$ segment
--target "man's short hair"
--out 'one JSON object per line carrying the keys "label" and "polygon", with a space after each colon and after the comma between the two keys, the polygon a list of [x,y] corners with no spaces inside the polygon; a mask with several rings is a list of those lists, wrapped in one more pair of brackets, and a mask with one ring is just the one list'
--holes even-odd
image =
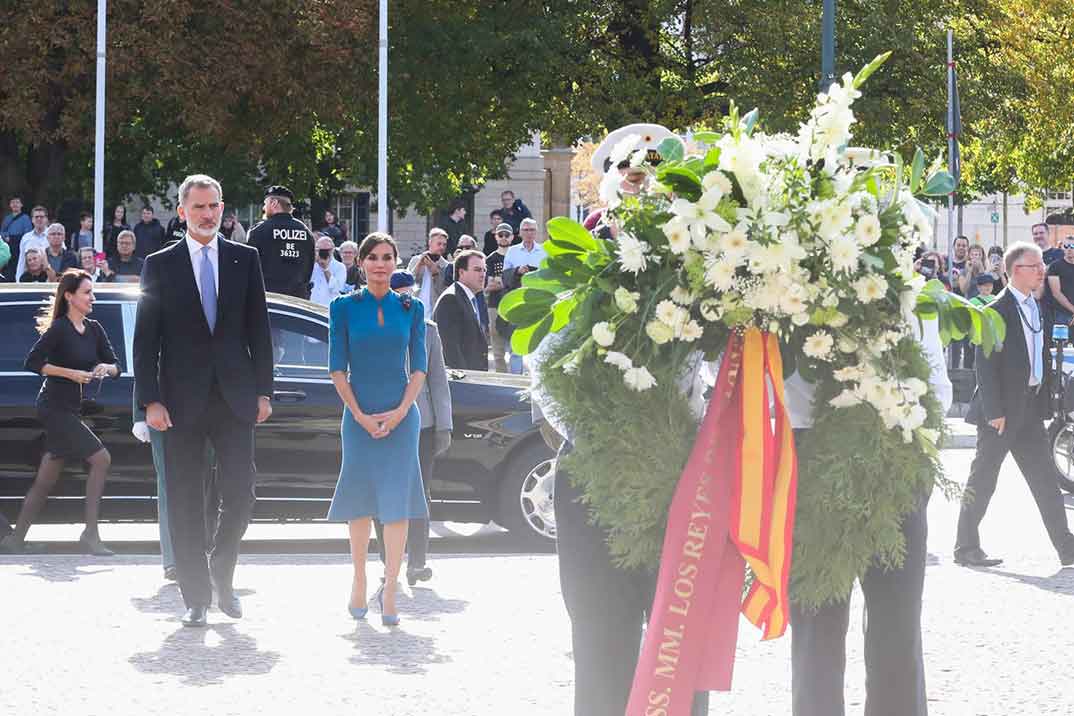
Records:
{"label": "man's short hair", "polygon": [[79,213],[79,221],[81,222],[88,218],[93,218],[93,214],[86,211],[84,211]]}
{"label": "man's short hair", "polygon": [[461,271],[465,270],[469,270],[470,259],[473,257],[485,258],[484,254],[474,249],[460,251],[456,256],[454,262],[454,274],[457,279]]}
{"label": "man's short hair", "polygon": [[21,194],[16,193],[11,195],[10,196],[8,202],[13,201],[17,199],[17,200],[22,201],[22,197]]}
{"label": "man's short hair", "polygon": [[194,174],[186,177],[180,186],[178,195],[180,203],[184,203],[190,191],[193,187],[204,188],[211,188],[216,190],[218,194],[218,199],[223,200],[222,187],[216,179],[204,174]]}
{"label": "man's short hair", "polygon": [[1046,231],[1050,231],[1050,227],[1047,223],[1042,222],[1036,223],[1031,226],[1031,232],[1039,227],[1043,227]]}
{"label": "man's short hair", "polygon": [[466,209],[466,204],[462,199],[457,199],[452,201],[449,205],[449,213],[453,213],[460,209]]}
{"label": "man's short hair", "polygon": [[515,196],[515,192],[514,194],[513,190],[508,189],[501,192],[501,198],[506,197],[504,196],[510,195],[513,199]]}
{"label": "man's short hair", "polygon": [[49,212],[47,208],[41,205],[35,205],[31,210],[31,214],[38,212],[43,212],[47,217]]}
{"label": "man's short hair", "polygon": [[46,227],[45,232],[46,236],[54,232],[55,231],[59,233],[64,236],[66,236],[66,228],[62,224],[58,223],[52,223]]}
{"label": "man's short hair", "polygon": [[1008,276],[1012,276],[1014,264],[1028,253],[1033,253],[1039,258],[1043,257],[1041,249],[1034,243],[1023,241],[1019,241],[1010,245],[1005,252],[1003,261],[1005,271]]}
{"label": "man's short hair", "polygon": [[489,218],[496,217],[501,217],[502,219],[502,211],[501,209],[497,209],[489,212]]}
{"label": "man's short hair", "polygon": [[335,248],[332,238],[326,235],[322,234],[316,238],[315,243],[315,248],[320,248],[316,245],[324,241],[329,243],[331,248]]}
{"label": "man's short hair", "polygon": [[352,249],[357,253],[359,248],[357,243],[351,240],[348,240],[343,242],[339,245],[338,249],[341,253],[345,249]]}
{"label": "man's short hair", "polygon": [[142,212],[147,211],[151,213],[152,214],[154,213],[154,209],[150,206],[148,205],[144,205],[141,210]]}
{"label": "man's short hair", "polygon": [[129,236],[136,244],[136,236],[133,231],[129,230],[124,230],[118,233],[116,239],[117,246],[120,239]]}
{"label": "man's short hair", "polygon": [[530,218],[526,218],[521,221],[519,227],[520,225],[520,231],[523,227],[532,225],[536,229],[538,225],[537,220]]}
{"label": "man's short hair", "polygon": [[960,235],[955,237],[953,244],[958,242],[958,241],[962,240],[966,241],[967,245],[968,246],[970,242],[968,237],[963,235]]}
{"label": "man's short hair", "polygon": [[473,244],[473,248],[476,248],[477,244],[475,237],[467,234],[462,234],[459,238],[457,246],[460,248],[464,241],[466,241]]}
{"label": "man's short hair", "polygon": [[429,231],[426,244],[429,245],[434,236],[438,235],[442,236],[446,239],[449,238],[447,231],[443,229],[438,227],[434,227]]}

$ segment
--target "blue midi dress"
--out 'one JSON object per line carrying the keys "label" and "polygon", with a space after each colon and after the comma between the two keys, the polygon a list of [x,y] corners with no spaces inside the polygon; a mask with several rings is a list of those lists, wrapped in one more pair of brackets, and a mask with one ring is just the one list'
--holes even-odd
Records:
{"label": "blue midi dress", "polygon": [[[426,370],[424,306],[419,299],[389,291],[380,301],[364,287],[353,293],[334,299],[330,305],[329,372],[349,371],[349,381],[362,411],[367,414],[386,412],[397,407],[403,398],[411,372]],[[342,466],[327,517],[329,521],[347,521],[371,516],[385,523],[428,517],[418,453],[421,420],[417,406],[412,405],[403,421],[386,437],[374,440],[345,407],[342,419]],[[378,307],[383,310],[383,325],[378,324]]]}

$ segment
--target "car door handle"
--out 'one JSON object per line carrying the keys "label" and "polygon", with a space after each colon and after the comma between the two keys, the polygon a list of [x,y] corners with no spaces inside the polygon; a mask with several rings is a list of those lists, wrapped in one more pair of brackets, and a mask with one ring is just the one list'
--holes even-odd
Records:
{"label": "car door handle", "polygon": [[300,402],[305,400],[307,396],[304,391],[274,391],[273,396],[274,401],[286,403]]}

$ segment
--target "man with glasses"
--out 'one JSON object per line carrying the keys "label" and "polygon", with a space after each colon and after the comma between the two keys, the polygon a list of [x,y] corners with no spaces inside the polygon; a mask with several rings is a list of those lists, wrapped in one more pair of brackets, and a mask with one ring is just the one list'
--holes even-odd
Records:
{"label": "man with glasses", "polygon": [[43,254],[48,246],[46,232],[49,222],[47,209],[42,206],[35,206],[31,212],[32,229],[23,235],[19,243],[16,276],[20,278],[27,269],[25,253],[32,248],[37,249]]}
{"label": "man with glasses", "polygon": [[978,348],[976,367],[978,383],[966,420],[977,426],[977,451],[970,470],[959,518],[954,556],[956,563],[964,566],[989,567],[999,565],[1003,560],[990,557],[980,547],[979,527],[995,489],[1000,469],[1008,453],[1012,453],[1031,491],[1049,536],[1063,566],[1074,565],[1074,537],[1068,527],[1063,499],[1059,490],[1043,420],[1051,416],[1050,394],[1046,386],[1050,377],[1049,350],[1051,326],[1034,295],[1043,284],[1045,268],[1040,247],[1026,242],[1017,242],[1008,248],[1004,256],[1004,265],[1009,279],[1007,287],[990,306],[1003,317],[1006,327],[1006,338],[1002,346],[987,356]]}
{"label": "man with glasses", "polygon": [[1060,260],[1063,256],[1062,250],[1053,246],[1050,234],[1050,228],[1048,224],[1044,223],[1038,223],[1031,226],[1032,237],[1034,242],[1042,251],[1044,265],[1049,266],[1056,261]]}
{"label": "man with glasses", "polygon": [[1047,270],[1047,285],[1045,293],[1054,312],[1054,323],[1061,323],[1069,325],[1074,319],[1074,237],[1067,237],[1061,243],[1062,259],[1051,263]]}
{"label": "man with glasses", "polygon": [[511,334],[511,327],[509,323],[498,316],[498,307],[504,293],[503,269],[506,255],[513,241],[513,230],[508,223],[500,223],[493,229],[497,248],[486,256],[487,279],[485,294],[487,299],[489,323],[494,369],[498,372],[508,372],[505,356],[509,348],[508,344]]}

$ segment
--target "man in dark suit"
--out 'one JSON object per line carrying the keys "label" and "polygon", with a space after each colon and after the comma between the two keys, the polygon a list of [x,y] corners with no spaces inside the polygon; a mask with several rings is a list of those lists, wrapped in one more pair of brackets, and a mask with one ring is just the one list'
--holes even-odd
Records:
{"label": "man in dark suit", "polygon": [[488,339],[484,325],[488,323],[479,316],[484,305],[478,298],[484,288],[486,267],[484,255],[474,250],[460,252],[453,265],[456,282],[444,290],[437,301],[434,313],[434,319],[438,326],[443,346],[445,361],[448,367],[488,371]]}
{"label": "man in dark suit", "polygon": [[[219,182],[205,175],[188,176],[180,188],[179,216],[188,224],[185,239],[145,258],[134,338],[134,357],[137,403],[146,408],[146,423],[164,434],[168,505],[177,574],[187,611],[182,623],[188,626],[206,626],[206,613],[215,586],[221,611],[234,618],[242,617],[241,605],[231,586],[239,549],[254,504],[254,425],[270,417],[273,382],[272,343],[261,267],[256,249],[217,238],[224,206]],[[220,516],[210,558],[206,559],[204,464],[207,441],[215,450],[219,467]]]}
{"label": "man in dark suit", "polygon": [[1052,416],[1047,386],[1051,371],[1048,348],[1051,338],[1051,326],[1034,295],[1043,283],[1045,269],[1040,248],[1027,242],[1018,242],[1009,247],[1004,256],[1004,266],[1009,279],[1007,288],[990,304],[1003,318],[1007,327],[1004,345],[986,357],[978,347],[976,369],[978,386],[972,400],[966,421],[977,425],[977,452],[972,464],[958,523],[954,561],[965,566],[995,566],[1003,561],[991,558],[981,549],[978,529],[995,489],[1001,466],[1008,453],[1012,453],[1028,484],[1050,538],[1058,553],[1062,566],[1074,565],[1074,537],[1068,528],[1063,500],[1056,481],[1049,444],[1042,420]]}

